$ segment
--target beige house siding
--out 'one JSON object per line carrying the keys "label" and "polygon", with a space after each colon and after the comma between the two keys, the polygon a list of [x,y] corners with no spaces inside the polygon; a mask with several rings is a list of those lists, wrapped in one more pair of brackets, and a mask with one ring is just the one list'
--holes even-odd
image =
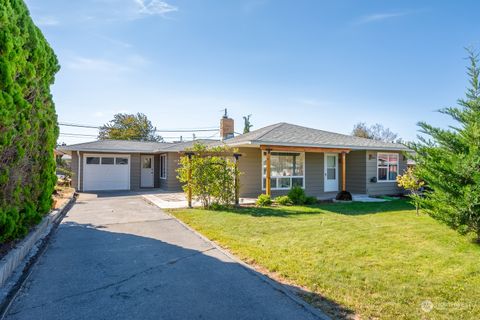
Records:
{"label": "beige house siding", "polygon": [[158,154],[154,155],[154,186],[155,188],[159,188],[160,186],[160,156],[161,155]]}
{"label": "beige house siding", "polygon": [[385,152],[386,153],[395,153],[399,154],[399,174],[403,174],[407,167],[407,161],[402,153],[397,152],[385,151],[367,151],[365,156],[366,162],[366,193],[370,195],[390,195],[402,193],[405,191],[402,188],[398,187],[396,182],[371,182],[372,178],[377,177],[377,154]]}
{"label": "beige house siding", "polygon": [[[242,155],[239,162],[239,169],[242,174],[240,177],[240,197],[256,197],[265,192],[262,188],[262,152],[260,149],[250,148],[240,148],[239,151]],[[305,190],[308,195],[320,197],[325,195],[324,188],[324,153],[305,153]],[[289,190],[272,190],[272,197],[287,194]],[[339,164],[339,191],[341,188],[341,181],[342,175],[341,168],[341,164]]]}
{"label": "beige house siding", "polygon": [[347,175],[346,184],[346,188],[348,192],[355,193],[366,194],[366,183],[367,179],[366,168],[366,151],[362,150],[363,151],[352,151],[346,155],[346,177]]}
{"label": "beige house siding", "polygon": [[305,153],[305,190],[308,195],[315,196],[319,196],[324,193],[324,153]]}
{"label": "beige house siding", "polygon": [[71,168],[73,172],[71,184],[72,184],[72,187],[79,191],[78,184],[78,156],[76,152],[72,152],[71,157]]}
{"label": "beige house siding", "polygon": [[140,189],[141,169],[141,161],[140,154],[130,154],[131,159],[130,160],[130,189],[133,190],[138,190]]}
{"label": "beige house siding", "polygon": [[[397,187],[396,182],[383,182],[371,183],[370,179],[377,176],[377,151],[366,151],[353,151],[346,155],[347,190],[353,193],[366,193],[371,195],[392,194],[402,193],[402,189]],[[240,179],[240,196],[245,197],[256,197],[263,192],[262,187],[262,150],[255,148],[240,148],[239,151],[242,155],[239,161]],[[326,194],[324,190],[324,153],[305,153],[305,190],[308,195],[320,197],[328,195],[335,195],[335,192]],[[167,174],[166,179],[160,179],[160,154],[154,155],[154,186],[170,191],[181,191],[182,187],[177,178],[177,170],[180,157],[179,152],[167,152],[166,156]],[[131,153],[130,158],[130,184],[131,190],[140,190],[141,180],[141,153]],[[72,180],[72,187],[77,188],[78,157],[76,152],[72,152],[71,166],[74,173]],[[399,174],[407,168],[407,162],[400,152]],[[81,161],[80,174],[81,187],[79,191],[83,191],[83,156],[86,152],[80,152]],[[342,175],[341,155],[339,154],[338,174],[339,187],[341,191]],[[272,197],[285,194],[289,190],[272,190]],[[87,152],[97,154],[111,154],[111,152]]]}
{"label": "beige house siding", "polygon": [[239,151],[242,155],[239,160],[238,167],[241,174],[240,177],[240,197],[256,197],[262,193],[261,187],[262,165],[262,152],[260,149],[252,148],[239,148]]}
{"label": "beige house siding", "polygon": [[177,178],[177,173],[176,171],[179,165],[180,154],[176,152],[163,153],[166,155],[166,179],[160,179],[159,183],[159,187],[165,190],[172,191],[182,191],[182,185]]}

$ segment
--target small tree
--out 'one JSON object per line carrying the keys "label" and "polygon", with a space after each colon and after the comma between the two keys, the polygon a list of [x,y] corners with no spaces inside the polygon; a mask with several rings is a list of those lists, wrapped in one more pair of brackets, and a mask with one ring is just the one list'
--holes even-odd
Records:
{"label": "small tree", "polygon": [[371,138],[371,133],[370,135],[369,129],[365,122],[360,122],[356,124],[355,124],[353,129],[351,135],[358,137],[365,138]]}
{"label": "small tree", "polygon": [[[239,174],[232,157],[226,155],[233,154],[233,150],[227,146],[220,146],[209,148],[203,144],[196,143],[190,151],[194,153],[190,160],[186,156],[180,157],[180,166],[177,170],[178,174],[178,178],[183,184],[184,191],[187,192],[189,187],[191,188],[192,196],[199,200],[202,204],[204,208],[209,208],[213,203],[228,206],[233,204],[235,200],[235,176]],[[189,179],[189,167],[191,171],[191,179]]]}
{"label": "small tree", "polygon": [[156,133],[156,129],[146,115],[140,113],[132,114],[119,113],[114,115],[114,119],[100,128],[98,139],[103,140],[109,139],[120,140],[130,140],[145,141],[160,142],[164,139]]}
{"label": "small tree", "polygon": [[251,114],[243,117],[244,121],[244,128],[243,132],[244,134],[250,132],[250,130],[253,126],[250,121],[250,119],[252,115]]}
{"label": "small tree", "polygon": [[399,136],[393,132],[388,128],[386,128],[382,125],[377,123],[376,125],[367,126],[365,122],[358,122],[354,127],[352,134],[354,136],[388,142],[395,142]]}
{"label": "small tree", "polygon": [[480,71],[477,54],[469,50],[470,67],[468,69],[468,74],[470,78],[470,87],[467,91],[466,98],[458,100],[459,106],[440,110],[441,113],[448,115],[456,121],[456,126],[452,126],[447,129],[434,127],[424,122],[419,123],[422,132],[431,138],[419,137],[420,142],[411,144],[411,148],[417,153],[414,158],[417,167],[416,175],[428,185],[428,189],[420,200],[420,204],[431,216],[444,222],[462,233],[475,232],[480,243],[480,84],[479,79]]}
{"label": "small tree", "polygon": [[416,177],[415,173],[413,168],[408,168],[403,175],[398,175],[396,179],[399,187],[402,187],[410,192],[409,196],[412,200],[412,201],[415,206],[417,215],[419,214],[419,206],[420,202],[421,190],[425,183]]}

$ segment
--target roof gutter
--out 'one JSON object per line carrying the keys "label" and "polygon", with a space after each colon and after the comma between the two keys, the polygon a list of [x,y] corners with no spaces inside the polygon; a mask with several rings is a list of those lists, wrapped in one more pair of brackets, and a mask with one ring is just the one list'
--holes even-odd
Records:
{"label": "roof gutter", "polygon": [[83,152],[96,153],[120,153],[118,154],[127,153],[154,153],[154,150],[128,150],[108,149],[70,149],[72,150],[65,149],[61,149],[66,152],[70,152],[74,151],[79,152],[79,151]]}
{"label": "roof gutter", "polygon": [[249,141],[248,145],[249,144],[261,145],[280,146],[303,147],[313,147],[324,148],[341,149],[364,150],[377,150],[381,151],[381,150],[404,151],[412,151],[406,147],[398,147],[394,146],[390,147],[383,146],[365,146],[343,145],[338,145],[306,144],[286,143],[255,141]]}

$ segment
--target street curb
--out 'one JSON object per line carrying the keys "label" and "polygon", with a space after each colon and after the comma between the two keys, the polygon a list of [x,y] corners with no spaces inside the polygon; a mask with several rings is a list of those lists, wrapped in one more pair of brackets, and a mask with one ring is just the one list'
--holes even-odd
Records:
{"label": "street curb", "polygon": [[[46,215],[38,225],[34,227],[32,231],[6,255],[0,260],[0,291],[6,290],[11,291],[6,288],[7,283],[14,272],[18,271],[17,268],[21,265],[25,263],[25,258],[32,255],[31,253],[37,243],[43,241],[49,234],[55,224],[58,223],[66,212],[76,200],[76,195],[74,194],[70,200],[60,208],[53,210],[47,215]],[[6,297],[0,297],[0,304],[3,303],[2,298]]]}
{"label": "street curb", "polygon": [[235,262],[242,266],[246,271],[259,278],[264,282],[268,284],[276,290],[282,293],[286,296],[317,317],[322,320],[332,320],[330,317],[318,309],[312,306],[296,295],[294,291],[287,287],[273,280],[264,274],[261,273],[253,267],[238,258],[218,245],[214,242],[171,214],[160,207],[155,200],[155,196],[149,195],[142,195],[142,198],[149,203],[154,205],[161,209],[165,213],[174,219],[188,230],[198,236]]}

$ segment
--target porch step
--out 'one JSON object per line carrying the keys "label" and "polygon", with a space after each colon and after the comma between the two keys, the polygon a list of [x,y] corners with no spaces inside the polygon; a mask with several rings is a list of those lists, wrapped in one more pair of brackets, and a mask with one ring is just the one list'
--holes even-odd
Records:
{"label": "porch step", "polygon": [[352,194],[352,201],[363,202],[385,202],[388,200],[383,199],[370,197],[369,195],[365,194]]}

